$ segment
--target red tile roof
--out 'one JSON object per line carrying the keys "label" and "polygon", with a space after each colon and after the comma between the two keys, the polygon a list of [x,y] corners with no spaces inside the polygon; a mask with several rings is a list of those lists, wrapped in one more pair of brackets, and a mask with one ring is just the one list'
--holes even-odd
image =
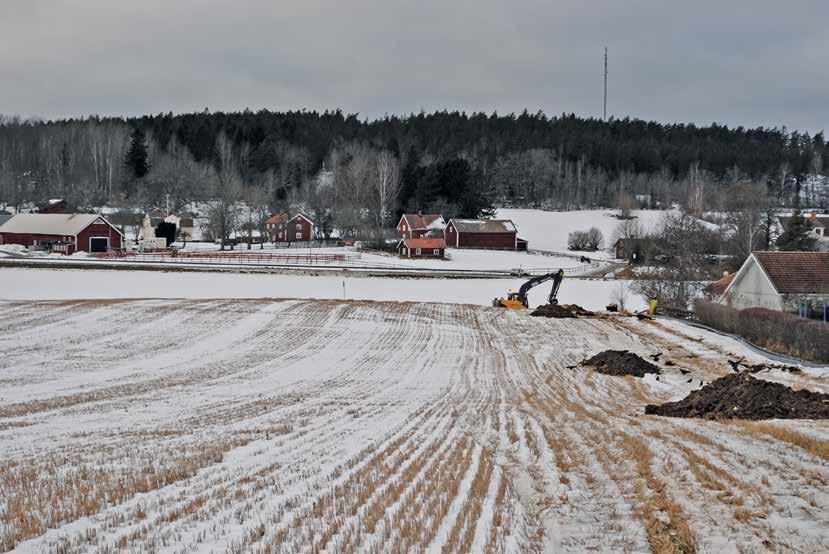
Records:
{"label": "red tile roof", "polygon": [[446,249],[446,244],[443,238],[436,239],[434,238],[410,238],[402,240],[407,248],[436,249]]}
{"label": "red tile roof", "polygon": [[753,255],[769,277],[779,293],[829,293],[829,252],[754,252]]}
{"label": "red tile roof", "polygon": [[722,295],[728,287],[733,280],[737,273],[732,273],[710,284],[706,287],[706,291],[710,293],[713,296],[718,297]]}
{"label": "red tile roof", "polygon": [[435,221],[443,217],[439,214],[404,214],[404,218],[408,221],[411,229],[426,229]]}
{"label": "red tile roof", "polygon": [[265,222],[268,224],[275,224],[290,220],[290,216],[286,211],[285,213],[273,215]]}

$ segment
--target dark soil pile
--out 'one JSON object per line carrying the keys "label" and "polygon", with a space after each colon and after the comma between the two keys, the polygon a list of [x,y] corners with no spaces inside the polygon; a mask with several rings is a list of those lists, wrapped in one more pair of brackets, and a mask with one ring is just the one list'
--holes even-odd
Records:
{"label": "dark soil pile", "polygon": [[660,374],[659,368],[655,365],[643,359],[634,353],[624,350],[606,350],[582,362],[582,365],[593,367],[597,371],[603,374],[615,376],[622,376],[631,375],[637,377],[644,377],[647,373]]}
{"label": "dark soil pile", "polygon": [[829,395],[803,390],[796,391],[784,385],[755,378],[746,373],[737,373],[720,378],[698,390],[691,392],[685,399],[660,405],[647,405],[644,413],[673,417],[716,419],[729,419],[734,418],[756,420],[777,418],[786,419],[829,419]]}
{"label": "dark soil pile", "polygon": [[538,317],[559,318],[574,318],[582,316],[591,316],[595,315],[594,313],[574,304],[566,304],[562,305],[556,304],[549,304],[540,306],[533,311],[530,315]]}

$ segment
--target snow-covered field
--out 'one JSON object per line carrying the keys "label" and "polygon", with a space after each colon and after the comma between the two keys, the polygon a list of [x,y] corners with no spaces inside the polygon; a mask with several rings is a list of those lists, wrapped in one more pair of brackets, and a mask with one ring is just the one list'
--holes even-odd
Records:
{"label": "snow-covered field", "polygon": [[[556,212],[532,209],[498,209],[497,218],[511,219],[517,225],[519,237],[529,240],[529,248],[534,249],[561,252],[568,252],[567,242],[569,234],[574,231],[586,231],[592,227],[597,227],[604,236],[604,252],[586,253],[592,257],[614,257],[613,253],[608,252],[617,229],[622,221],[617,218],[618,210],[583,210]],[[636,220],[643,235],[654,232],[667,212],[660,210],[634,210],[632,214]]]}
{"label": "snow-covered field", "polygon": [[[221,298],[268,298],[349,299],[457,303],[489,305],[494,298],[504,296],[508,290],[517,290],[526,279],[450,279],[319,276],[280,274],[254,274],[109,270],[78,270],[0,268],[0,300],[19,300],[42,299],[56,300],[79,299],[172,298],[202,299]],[[646,300],[628,290],[629,282],[580,279],[565,279],[558,294],[561,303],[576,303],[593,310],[603,309],[611,301],[615,302],[620,286],[625,289],[631,310],[645,308]],[[529,297],[531,306],[546,303],[551,284],[542,284],[531,291]]]}
{"label": "snow-covered field", "polygon": [[[624,318],[548,320],[491,308],[448,304],[234,299],[16,302],[3,304],[0,322],[0,549],[24,552],[588,552],[828,551],[829,464],[815,453],[829,437],[828,423],[723,423],[642,416],[644,403],[679,398],[700,384],[727,372],[728,343],[711,345],[673,328]],[[627,348],[644,355],[660,351],[674,363],[657,380],[610,377],[570,366],[605,348]],[[798,386],[826,391],[827,383],[808,374],[788,376]],[[818,442],[812,450],[789,442],[805,433]],[[145,280],[167,282],[167,274],[147,273]],[[802,432],[769,434],[769,428]]]}

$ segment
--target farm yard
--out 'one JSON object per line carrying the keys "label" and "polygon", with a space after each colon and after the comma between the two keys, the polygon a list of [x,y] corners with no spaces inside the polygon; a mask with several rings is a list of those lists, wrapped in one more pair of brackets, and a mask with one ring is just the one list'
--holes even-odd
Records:
{"label": "farm yard", "polygon": [[[27,552],[137,551],[146,552],[580,552],[827,551],[829,519],[829,424],[825,421],[720,422],[644,415],[644,405],[681,399],[705,383],[732,372],[726,360],[747,355],[734,342],[680,325],[609,316],[569,320],[547,319],[480,306],[436,303],[250,299],[108,300],[5,301],[0,322],[0,549]],[[655,362],[661,372],[640,378],[611,376],[585,367],[581,361],[609,348],[629,350]],[[754,376],[820,392],[829,390],[826,372],[768,369]]]}

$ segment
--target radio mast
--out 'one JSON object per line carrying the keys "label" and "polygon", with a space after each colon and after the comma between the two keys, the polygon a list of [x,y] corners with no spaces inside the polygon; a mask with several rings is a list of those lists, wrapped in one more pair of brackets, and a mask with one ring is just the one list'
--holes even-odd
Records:
{"label": "radio mast", "polygon": [[605,46],[604,53],[604,91],[603,114],[603,119],[606,123],[607,119],[607,88],[608,66],[608,50]]}

